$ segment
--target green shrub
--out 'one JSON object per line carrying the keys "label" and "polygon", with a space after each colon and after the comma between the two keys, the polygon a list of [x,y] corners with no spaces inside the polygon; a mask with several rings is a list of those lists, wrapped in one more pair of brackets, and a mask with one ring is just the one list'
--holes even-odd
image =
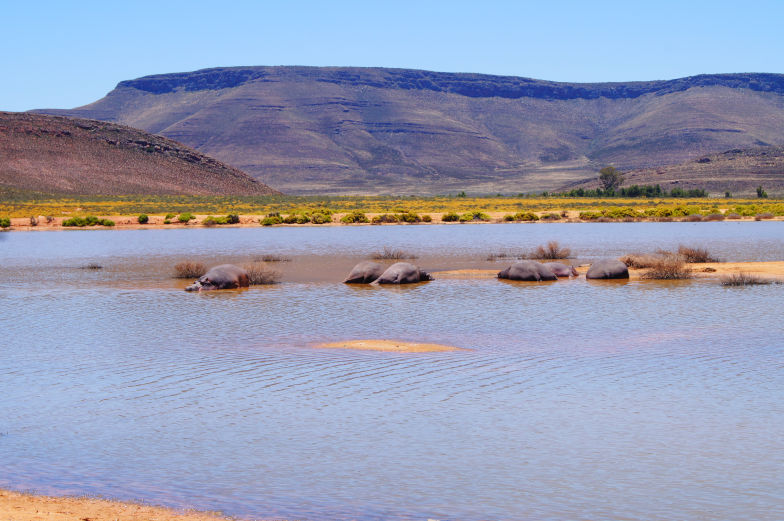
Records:
{"label": "green shrub", "polygon": [[195,216],[191,213],[189,212],[185,212],[180,214],[179,213],[178,220],[180,223],[186,224],[190,221],[195,219]]}
{"label": "green shrub", "polygon": [[164,218],[166,220],[170,220],[175,217],[175,214],[171,213],[167,213]]}
{"label": "green shrub", "polygon": [[462,214],[459,218],[460,222],[485,221],[490,221],[490,216],[482,212],[477,211],[475,212],[469,212]]}
{"label": "green shrub", "polygon": [[443,214],[441,218],[442,222],[456,222],[460,220],[460,215],[454,212],[448,212],[450,213]]}
{"label": "green shrub", "polygon": [[432,222],[432,218],[431,216],[427,214],[420,215],[422,222]]}
{"label": "green shrub", "polygon": [[596,220],[602,217],[602,215],[600,212],[590,211],[586,211],[584,212],[580,212],[579,217],[582,220]]}
{"label": "green shrub", "polygon": [[319,213],[313,213],[310,217],[310,222],[314,224],[323,224],[332,223],[331,214],[323,213],[317,212]]}
{"label": "green shrub", "polygon": [[263,218],[260,222],[260,224],[264,226],[268,226],[275,225],[283,223],[283,219],[278,215],[268,215],[267,217]]}
{"label": "green shrub", "polygon": [[525,212],[518,212],[512,215],[508,215],[504,216],[504,220],[508,222],[517,221],[538,221],[539,219],[538,215],[532,212],[529,211]]}
{"label": "green shrub", "polygon": [[239,215],[233,214],[228,214],[225,219],[226,219],[226,224],[239,224],[240,220]]}
{"label": "green shrub", "polygon": [[347,224],[360,223],[366,223],[370,222],[364,212],[359,211],[355,211],[350,213],[343,216],[340,221]]}
{"label": "green shrub", "polygon": [[202,225],[210,227],[219,224],[218,220],[219,219],[213,216],[208,216],[202,221]]}
{"label": "green shrub", "polygon": [[373,224],[392,223],[398,223],[399,219],[397,215],[391,214],[382,214],[373,217],[371,221]]}
{"label": "green shrub", "polygon": [[409,223],[416,223],[421,221],[420,217],[416,213],[410,212],[404,212],[397,215],[399,221]]}
{"label": "green shrub", "polygon": [[149,222],[149,218],[147,214],[142,214],[138,216],[137,220],[139,224],[146,224]]}
{"label": "green shrub", "polygon": [[80,227],[101,225],[104,226],[110,226],[110,227],[115,225],[114,221],[107,219],[100,219],[95,216],[87,216],[85,217],[74,217],[64,220],[62,224],[65,227]]}
{"label": "green shrub", "polygon": [[171,224],[171,220],[169,219],[164,219],[163,224]]}
{"label": "green shrub", "polygon": [[0,218],[0,228],[7,228],[11,226],[11,223],[9,218],[5,217],[4,218]]}

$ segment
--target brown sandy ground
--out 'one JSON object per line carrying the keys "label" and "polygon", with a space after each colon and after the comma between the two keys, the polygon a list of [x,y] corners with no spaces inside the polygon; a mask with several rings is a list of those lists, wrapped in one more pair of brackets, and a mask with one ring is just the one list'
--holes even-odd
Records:
{"label": "brown sandy ground", "polygon": [[228,518],[215,513],[188,511],[179,511],[158,507],[133,503],[128,503],[88,497],[51,497],[0,490],[0,520],[5,521],[225,521],[237,518]]}
{"label": "brown sandy ground", "polygon": [[[138,224],[137,215],[106,215],[96,216],[102,219],[109,219],[115,222],[115,226],[111,228],[99,226],[80,228],[70,228],[62,226],[62,222],[71,216],[56,217],[50,222],[43,216],[37,216],[38,222],[36,227],[30,226],[30,218],[11,218],[11,230],[23,231],[73,229],[163,229],[200,227],[208,215],[195,215],[196,219],[187,224],[181,224],[174,218],[171,224],[164,224],[164,215],[149,215],[149,223],[142,225]],[[313,224],[284,224],[275,226],[293,227],[312,226],[322,227],[329,226],[371,226],[367,223],[357,224],[346,224],[339,221],[346,213],[333,213],[333,222],[319,225]],[[240,223],[235,225],[216,225],[215,228],[232,227],[260,227],[259,221],[265,216],[259,215],[240,215]],[[580,211],[569,211],[565,219],[552,221],[542,220],[526,224],[546,224],[550,222],[595,222],[593,221],[580,221],[579,216]],[[485,212],[492,219],[484,223],[503,223],[503,218],[511,212]],[[441,220],[441,212],[431,212],[432,223],[416,223],[416,225],[439,224],[461,225],[465,223],[453,222],[444,224]],[[729,221],[755,221],[754,217],[746,217]],[[784,215],[765,220],[784,221]],[[365,213],[369,220],[380,213]],[[542,214],[551,212],[534,212]],[[482,221],[476,221],[473,223],[483,223]],[[382,224],[386,226],[391,224]]]}
{"label": "brown sandy ground", "polygon": [[405,341],[376,339],[370,339],[366,340],[352,340],[317,344],[313,347],[320,348],[365,350],[410,353],[435,352],[466,350],[463,348],[437,344],[409,342]]}

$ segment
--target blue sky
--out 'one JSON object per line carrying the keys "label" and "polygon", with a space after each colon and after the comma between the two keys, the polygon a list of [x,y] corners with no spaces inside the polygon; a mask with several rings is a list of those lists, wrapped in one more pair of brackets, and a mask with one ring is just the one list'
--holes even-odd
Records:
{"label": "blue sky", "polygon": [[120,81],[151,74],[194,70],[207,67],[249,65],[324,65],[379,66],[523,76],[549,80],[586,82],[667,79],[703,73],[732,72],[784,72],[784,39],[781,35],[784,1],[710,2],[681,0],[677,2],[592,1],[404,1],[260,2],[229,1],[226,6],[200,1],[54,2],[0,0],[3,30],[0,34],[0,110],[20,111],[35,108],[72,108],[100,99]]}

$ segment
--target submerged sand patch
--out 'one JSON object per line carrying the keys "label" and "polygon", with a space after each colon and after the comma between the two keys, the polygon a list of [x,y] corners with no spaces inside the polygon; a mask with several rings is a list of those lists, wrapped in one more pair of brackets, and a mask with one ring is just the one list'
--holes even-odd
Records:
{"label": "submerged sand patch", "polygon": [[379,351],[411,353],[434,352],[467,350],[465,348],[431,343],[423,343],[384,339],[364,339],[362,340],[350,340],[344,341],[323,343],[315,345],[316,348],[345,349]]}
{"label": "submerged sand patch", "polygon": [[178,511],[161,507],[84,497],[51,497],[0,490],[0,518],[4,521],[168,521],[226,521],[233,518],[223,517],[218,514],[192,511]]}

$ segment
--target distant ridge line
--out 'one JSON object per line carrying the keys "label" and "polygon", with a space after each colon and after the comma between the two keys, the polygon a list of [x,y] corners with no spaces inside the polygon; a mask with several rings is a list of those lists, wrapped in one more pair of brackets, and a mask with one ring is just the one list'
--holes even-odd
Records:
{"label": "distant ridge line", "polygon": [[558,100],[607,98],[612,99],[635,98],[648,94],[665,94],[685,91],[690,88],[719,86],[731,88],[746,88],[754,91],[784,94],[784,74],[770,73],[738,73],[704,74],[669,80],[593,83],[557,82],[522,77],[467,73],[455,73],[408,69],[343,67],[265,66],[223,67],[202,69],[198,71],[151,75],[118,83],[117,88],[131,88],[156,94],[173,92],[181,88],[186,91],[217,90],[236,87],[249,82],[278,81],[282,71],[291,75],[327,83],[375,87],[433,91],[475,97],[497,97],[509,99],[529,98]]}

